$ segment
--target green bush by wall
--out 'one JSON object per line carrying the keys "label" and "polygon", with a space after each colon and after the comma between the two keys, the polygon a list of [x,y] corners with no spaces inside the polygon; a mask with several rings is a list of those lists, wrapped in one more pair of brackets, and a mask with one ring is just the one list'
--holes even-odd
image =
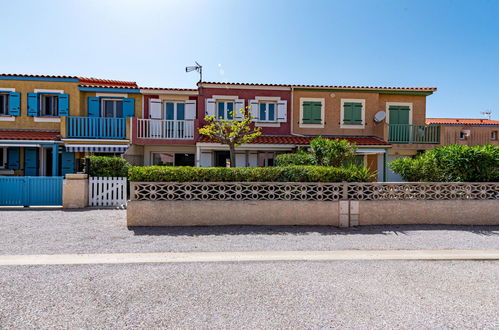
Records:
{"label": "green bush by wall", "polygon": [[88,169],[86,167],[85,172],[91,176],[98,177],[128,177],[128,171],[131,166],[127,161],[120,157],[94,156],[87,156],[85,160],[89,159],[85,163],[90,165]]}
{"label": "green bush by wall", "polygon": [[366,168],[353,166],[346,168],[340,168],[317,166],[297,166],[275,167],[247,167],[235,168],[213,167],[174,167],[152,166],[144,167],[136,166],[129,169],[129,181],[156,182],[341,182],[345,181],[352,182],[367,182],[374,176]]}

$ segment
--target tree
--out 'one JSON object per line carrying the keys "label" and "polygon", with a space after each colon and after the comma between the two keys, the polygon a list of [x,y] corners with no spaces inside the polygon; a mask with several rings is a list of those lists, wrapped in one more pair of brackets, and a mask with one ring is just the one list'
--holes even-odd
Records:
{"label": "tree", "polygon": [[357,152],[357,149],[355,145],[343,139],[327,139],[319,137],[312,140],[310,144],[315,161],[316,165],[326,166],[341,167],[345,162],[354,158]]}
{"label": "tree", "polygon": [[199,133],[206,136],[219,143],[227,145],[229,147],[230,155],[230,166],[235,168],[235,148],[242,144],[249,143],[259,136],[261,135],[261,128],[252,126],[253,120],[254,119],[250,114],[250,107],[249,107],[239,109],[240,118],[235,118],[231,120],[226,120],[222,118],[217,118],[214,116],[207,116],[203,119],[206,121],[206,125],[199,129]]}

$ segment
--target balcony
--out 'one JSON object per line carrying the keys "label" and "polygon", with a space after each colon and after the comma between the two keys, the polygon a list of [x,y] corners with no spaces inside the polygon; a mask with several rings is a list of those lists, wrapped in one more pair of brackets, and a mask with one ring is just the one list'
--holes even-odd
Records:
{"label": "balcony", "polygon": [[113,118],[91,117],[67,117],[66,122],[66,132],[68,138],[102,139],[126,139],[126,118]]}
{"label": "balcony", "polygon": [[395,144],[440,144],[440,125],[419,125],[397,124],[388,124],[388,142]]}
{"label": "balcony", "polygon": [[142,139],[155,139],[178,140],[190,140],[194,139],[195,132],[194,127],[194,120],[167,120],[145,119],[137,119],[137,138]]}

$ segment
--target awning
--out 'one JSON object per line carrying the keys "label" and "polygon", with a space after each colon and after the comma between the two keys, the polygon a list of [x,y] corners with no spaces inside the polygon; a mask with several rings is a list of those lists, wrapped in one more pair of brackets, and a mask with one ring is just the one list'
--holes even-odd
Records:
{"label": "awning", "polygon": [[66,144],[65,147],[66,147],[66,151],[71,152],[98,152],[107,153],[125,153],[129,146],[127,145],[92,145],[84,144],[86,145],[80,144]]}

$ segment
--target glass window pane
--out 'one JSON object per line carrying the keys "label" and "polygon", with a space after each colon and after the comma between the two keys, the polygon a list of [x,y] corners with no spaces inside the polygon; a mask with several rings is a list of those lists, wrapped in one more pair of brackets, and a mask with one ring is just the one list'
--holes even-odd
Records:
{"label": "glass window pane", "polygon": [[123,118],[123,102],[121,101],[114,101],[115,103],[115,117],[118,118]]}
{"label": "glass window pane", "polygon": [[220,118],[225,118],[225,103],[223,102],[219,102],[218,105],[218,110],[217,117]]}
{"label": "glass window pane", "polygon": [[104,100],[104,110],[103,117],[114,117],[114,101],[108,100]]}
{"label": "glass window pane", "polygon": [[266,106],[268,106],[264,103],[260,103],[260,108],[259,119],[261,120],[265,120],[267,119],[266,114]]}
{"label": "glass window pane", "polygon": [[174,164],[174,154],[172,153],[153,153],[153,165],[166,166],[173,166]]}
{"label": "glass window pane", "polygon": [[174,103],[170,102],[167,102],[166,105],[166,120],[174,120]]}
{"label": "glass window pane", "polygon": [[268,103],[268,120],[270,121],[274,121],[275,119],[275,105],[274,103],[270,103],[269,105]]}
{"label": "glass window pane", "polygon": [[232,118],[233,120],[234,115],[233,110],[234,112],[234,103],[232,102],[227,102],[227,119],[231,120]]}
{"label": "glass window pane", "polygon": [[177,114],[176,119],[179,120],[184,120],[185,118],[185,104],[183,103],[177,103]]}

